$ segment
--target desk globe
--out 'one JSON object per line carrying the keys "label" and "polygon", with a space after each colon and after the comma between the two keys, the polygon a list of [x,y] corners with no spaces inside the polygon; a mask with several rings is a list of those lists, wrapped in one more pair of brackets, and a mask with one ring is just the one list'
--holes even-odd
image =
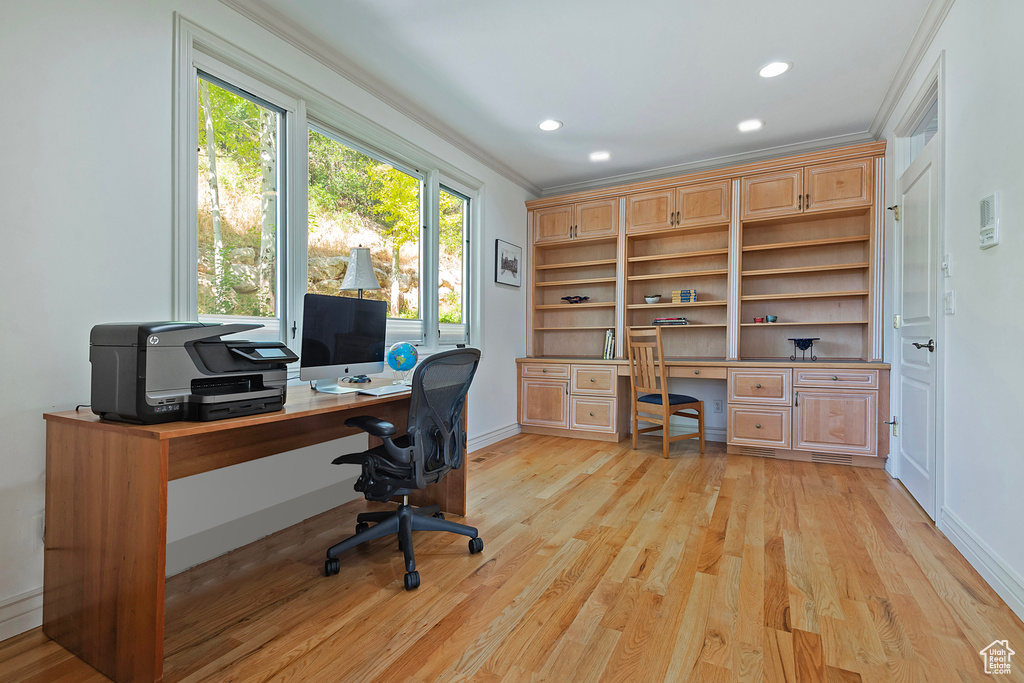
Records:
{"label": "desk globe", "polygon": [[402,342],[393,343],[386,355],[386,361],[389,367],[393,369],[396,373],[402,373],[403,382],[407,381],[408,373],[414,369],[418,359],[418,352],[414,346],[408,342]]}

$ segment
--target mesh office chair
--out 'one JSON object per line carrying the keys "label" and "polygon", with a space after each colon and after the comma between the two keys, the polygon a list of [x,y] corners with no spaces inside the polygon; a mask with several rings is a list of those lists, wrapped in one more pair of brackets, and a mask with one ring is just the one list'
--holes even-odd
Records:
{"label": "mesh office chair", "polygon": [[403,501],[396,511],[362,513],[357,516],[356,534],[329,548],[324,572],[329,576],[340,572],[339,554],[364,542],[398,533],[400,548],[404,554],[406,569],[404,580],[406,591],[417,588],[420,582],[414,559],[412,530],[445,531],[470,536],[469,549],[474,555],[484,548],[476,528],[445,520],[437,505],[415,509],[408,504],[408,494],[441,480],[450,470],[461,467],[466,443],[463,419],[465,399],[479,362],[480,351],[467,348],[432,355],[418,365],[414,373],[406,434],[393,438],[397,430],[391,423],[369,416],[359,416],[346,420],[345,425],[358,428],[383,440],[383,444],[364,452],[345,455],[332,460],[334,464],[350,463],[362,465],[362,473],[353,487],[369,500],[385,502],[396,496],[403,496]]}

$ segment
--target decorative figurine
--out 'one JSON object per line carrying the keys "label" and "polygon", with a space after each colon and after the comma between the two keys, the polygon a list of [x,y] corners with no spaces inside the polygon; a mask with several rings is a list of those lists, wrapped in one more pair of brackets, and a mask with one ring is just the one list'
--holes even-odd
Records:
{"label": "decorative figurine", "polygon": [[589,300],[589,296],[566,296],[560,298],[570,304],[577,304]]}
{"label": "decorative figurine", "polygon": [[794,343],[794,353],[790,358],[791,362],[797,360],[796,353],[797,350],[801,351],[801,360],[807,360],[807,352],[810,351],[810,361],[816,361],[817,359],[813,352],[813,342],[818,340],[821,338],[790,338],[788,339]]}

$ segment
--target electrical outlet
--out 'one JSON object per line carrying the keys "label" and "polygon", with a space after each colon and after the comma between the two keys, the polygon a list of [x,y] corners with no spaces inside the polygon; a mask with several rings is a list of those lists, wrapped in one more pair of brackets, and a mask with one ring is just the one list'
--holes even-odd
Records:
{"label": "electrical outlet", "polygon": [[723,400],[715,400],[713,405],[715,413],[723,413]]}

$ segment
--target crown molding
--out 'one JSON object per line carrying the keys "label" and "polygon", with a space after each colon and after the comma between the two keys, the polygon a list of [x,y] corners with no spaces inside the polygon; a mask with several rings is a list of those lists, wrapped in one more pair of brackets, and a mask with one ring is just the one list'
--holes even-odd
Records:
{"label": "crown molding", "polygon": [[891,117],[900,98],[902,96],[953,5],[956,0],[931,0],[929,5],[891,81],[869,128],[869,133],[877,139],[881,134],[884,127]]}
{"label": "crown molding", "polygon": [[878,141],[875,137],[866,131],[864,132],[818,139],[794,144],[777,146],[753,151],[716,157],[643,171],[607,177],[590,181],[568,184],[546,188],[540,197],[544,198],[559,195],[569,194],[673,177],[703,171],[752,163],[858,144]]}
{"label": "crown molding", "polygon": [[525,190],[537,196],[541,195],[542,189],[511,168],[466,139],[456,131],[419,107],[389,86],[367,72],[326,42],[310,33],[287,17],[273,9],[261,0],[219,0],[221,3],[357,86],[469,156]]}

